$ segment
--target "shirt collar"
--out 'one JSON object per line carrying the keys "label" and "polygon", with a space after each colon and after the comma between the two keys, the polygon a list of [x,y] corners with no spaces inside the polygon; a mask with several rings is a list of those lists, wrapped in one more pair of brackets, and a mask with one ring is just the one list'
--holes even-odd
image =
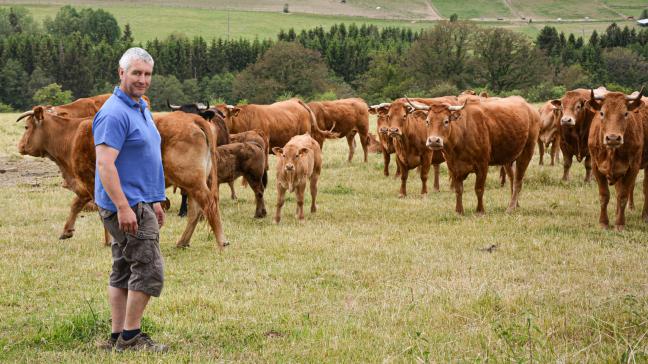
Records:
{"label": "shirt collar", "polygon": [[116,96],[130,107],[133,108],[138,108],[138,105],[141,110],[145,110],[147,107],[146,102],[140,97],[138,102],[135,101],[121,90],[119,86],[116,86],[113,93]]}

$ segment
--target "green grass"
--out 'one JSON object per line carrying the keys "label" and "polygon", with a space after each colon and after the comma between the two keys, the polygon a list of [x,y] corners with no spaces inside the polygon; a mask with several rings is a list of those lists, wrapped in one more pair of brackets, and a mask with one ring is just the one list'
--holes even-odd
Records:
{"label": "green grass", "polygon": [[590,1],[585,5],[582,1],[574,0],[548,1],[517,0],[514,3],[515,9],[527,17],[536,18],[554,19],[558,18],[567,19],[582,19],[586,17],[593,19],[618,19],[619,15],[605,6],[602,1]]}
{"label": "green grass", "polygon": [[[41,180],[40,186],[22,185],[0,188],[0,334],[0,362],[84,362],[137,361],[194,362],[221,361],[252,362],[447,362],[452,361],[533,362],[645,362],[648,358],[648,296],[645,285],[648,280],[648,225],[640,221],[642,173],[635,191],[638,210],[628,212],[626,232],[603,231],[597,226],[598,200],[596,185],[582,183],[583,165],[574,162],[572,182],[560,182],[562,167],[537,166],[537,154],[530,166],[517,213],[505,214],[509,190],[498,186],[496,168],[489,175],[485,196],[486,216],[475,216],[474,175],[466,181],[464,199],[466,217],[454,214],[454,194],[449,191],[446,166],[442,166],[441,191],[423,200],[419,197],[420,183],[415,171],[410,172],[409,197],[397,199],[399,181],[382,176],[382,156],[370,155],[369,163],[346,163],[347,147],[344,139],[326,143],[317,212],[300,225],[294,218],[295,198],[290,194],[280,224],[253,219],[253,195],[237,183],[239,201],[230,201],[227,186],[221,187],[221,208],[225,232],[232,245],[220,253],[204,222],[195,232],[190,249],[178,250],[173,246],[186,222],[176,216],[180,195],[170,195],[173,205],[161,234],[166,280],[162,297],[152,300],[143,326],[157,339],[171,345],[171,352],[163,356],[140,354],[113,354],[98,352],[92,343],[108,334],[109,309],[105,294],[110,264],[110,250],[101,246],[103,232],[96,212],[81,213],[73,239],[57,241],[73,194],[60,187],[60,177]],[[0,157],[19,158],[15,146],[22,132],[22,125],[14,123],[16,114],[1,114],[0,119]],[[275,206],[274,157],[269,158],[272,164],[266,202],[271,215]],[[498,247],[492,254],[481,250],[494,244]]]}
{"label": "green grass", "polygon": [[503,1],[489,0],[484,0],[470,1],[469,5],[465,2],[453,0],[433,0],[434,5],[444,17],[449,18],[454,12],[458,15],[460,19],[489,18],[505,17],[507,18],[511,16],[509,9],[506,6]]}

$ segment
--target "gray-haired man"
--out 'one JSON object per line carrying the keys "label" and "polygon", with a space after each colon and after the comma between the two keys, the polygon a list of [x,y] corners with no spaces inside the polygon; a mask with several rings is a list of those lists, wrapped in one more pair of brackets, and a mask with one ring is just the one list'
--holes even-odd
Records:
{"label": "gray-haired man", "polygon": [[108,289],[112,321],[112,338],[100,346],[107,349],[113,347],[119,351],[130,349],[137,350],[165,351],[167,347],[152,341],[149,336],[141,331],[141,320],[150,296],[159,296],[163,286],[163,261],[159,246],[159,228],[164,222],[164,213],[159,202],[165,200],[165,191],[159,135],[146,102],[141,98],[149,87],[154,63],[152,58],[143,48],[131,48],[125,52],[119,62],[120,84],[96,115],[93,122],[93,132],[96,154],[95,197],[104,225],[113,237],[112,248],[113,265]]}

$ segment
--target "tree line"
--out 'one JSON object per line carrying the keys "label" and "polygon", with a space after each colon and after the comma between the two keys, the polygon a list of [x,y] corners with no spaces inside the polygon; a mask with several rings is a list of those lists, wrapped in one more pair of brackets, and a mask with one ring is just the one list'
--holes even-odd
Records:
{"label": "tree line", "polygon": [[61,103],[80,97],[109,92],[118,82],[116,69],[119,57],[127,48],[137,45],[146,48],[155,60],[154,78],[149,92],[154,109],[163,110],[168,99],[175,103],[193,102],[268,103],[296,96],[308,99],[331,99],[358,95],[373,103],[394,99],[405,94],[413,96],[437,96],[458,93],[465,89],[485,90],[498,95],[521,94],[533,102],[560,96],[568,89],[606,84],[610,88],[628,92],[648,82],[648,29],[636,30],[611,24],[602,35],[594,31],[587,41],[572,34],[566,35],[549,26],[544,27],[535,40],[503,28],[481,28],[470,22],[442,21],[423,31],[392,27],[380,29],[373,25],[339,24],[326,29],[318,27],[297,33],[294,29],[282,30],[275,39],[209,39],[175,34],[136,45],[128,23],[121,29],[112,13],[99,9],[78,9],[64,5],[55,16],[37,24],[23,7],[0,8],[0,104],[0,111],[25,109],[35,104]]}

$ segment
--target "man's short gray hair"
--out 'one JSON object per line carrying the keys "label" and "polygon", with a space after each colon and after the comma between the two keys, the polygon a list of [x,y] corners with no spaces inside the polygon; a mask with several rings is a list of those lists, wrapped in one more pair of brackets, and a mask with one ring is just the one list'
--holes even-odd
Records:
{"label": "man's short gray hair", "polygon": [[119,67],[126,71],[129,69],[133,60],[141,60],[148,63],[152,66],[154,65],[154,61],[151,55],[147,51],[142,48],[138,47],[134,47],[129,49],[124,53],[119,61]]}

